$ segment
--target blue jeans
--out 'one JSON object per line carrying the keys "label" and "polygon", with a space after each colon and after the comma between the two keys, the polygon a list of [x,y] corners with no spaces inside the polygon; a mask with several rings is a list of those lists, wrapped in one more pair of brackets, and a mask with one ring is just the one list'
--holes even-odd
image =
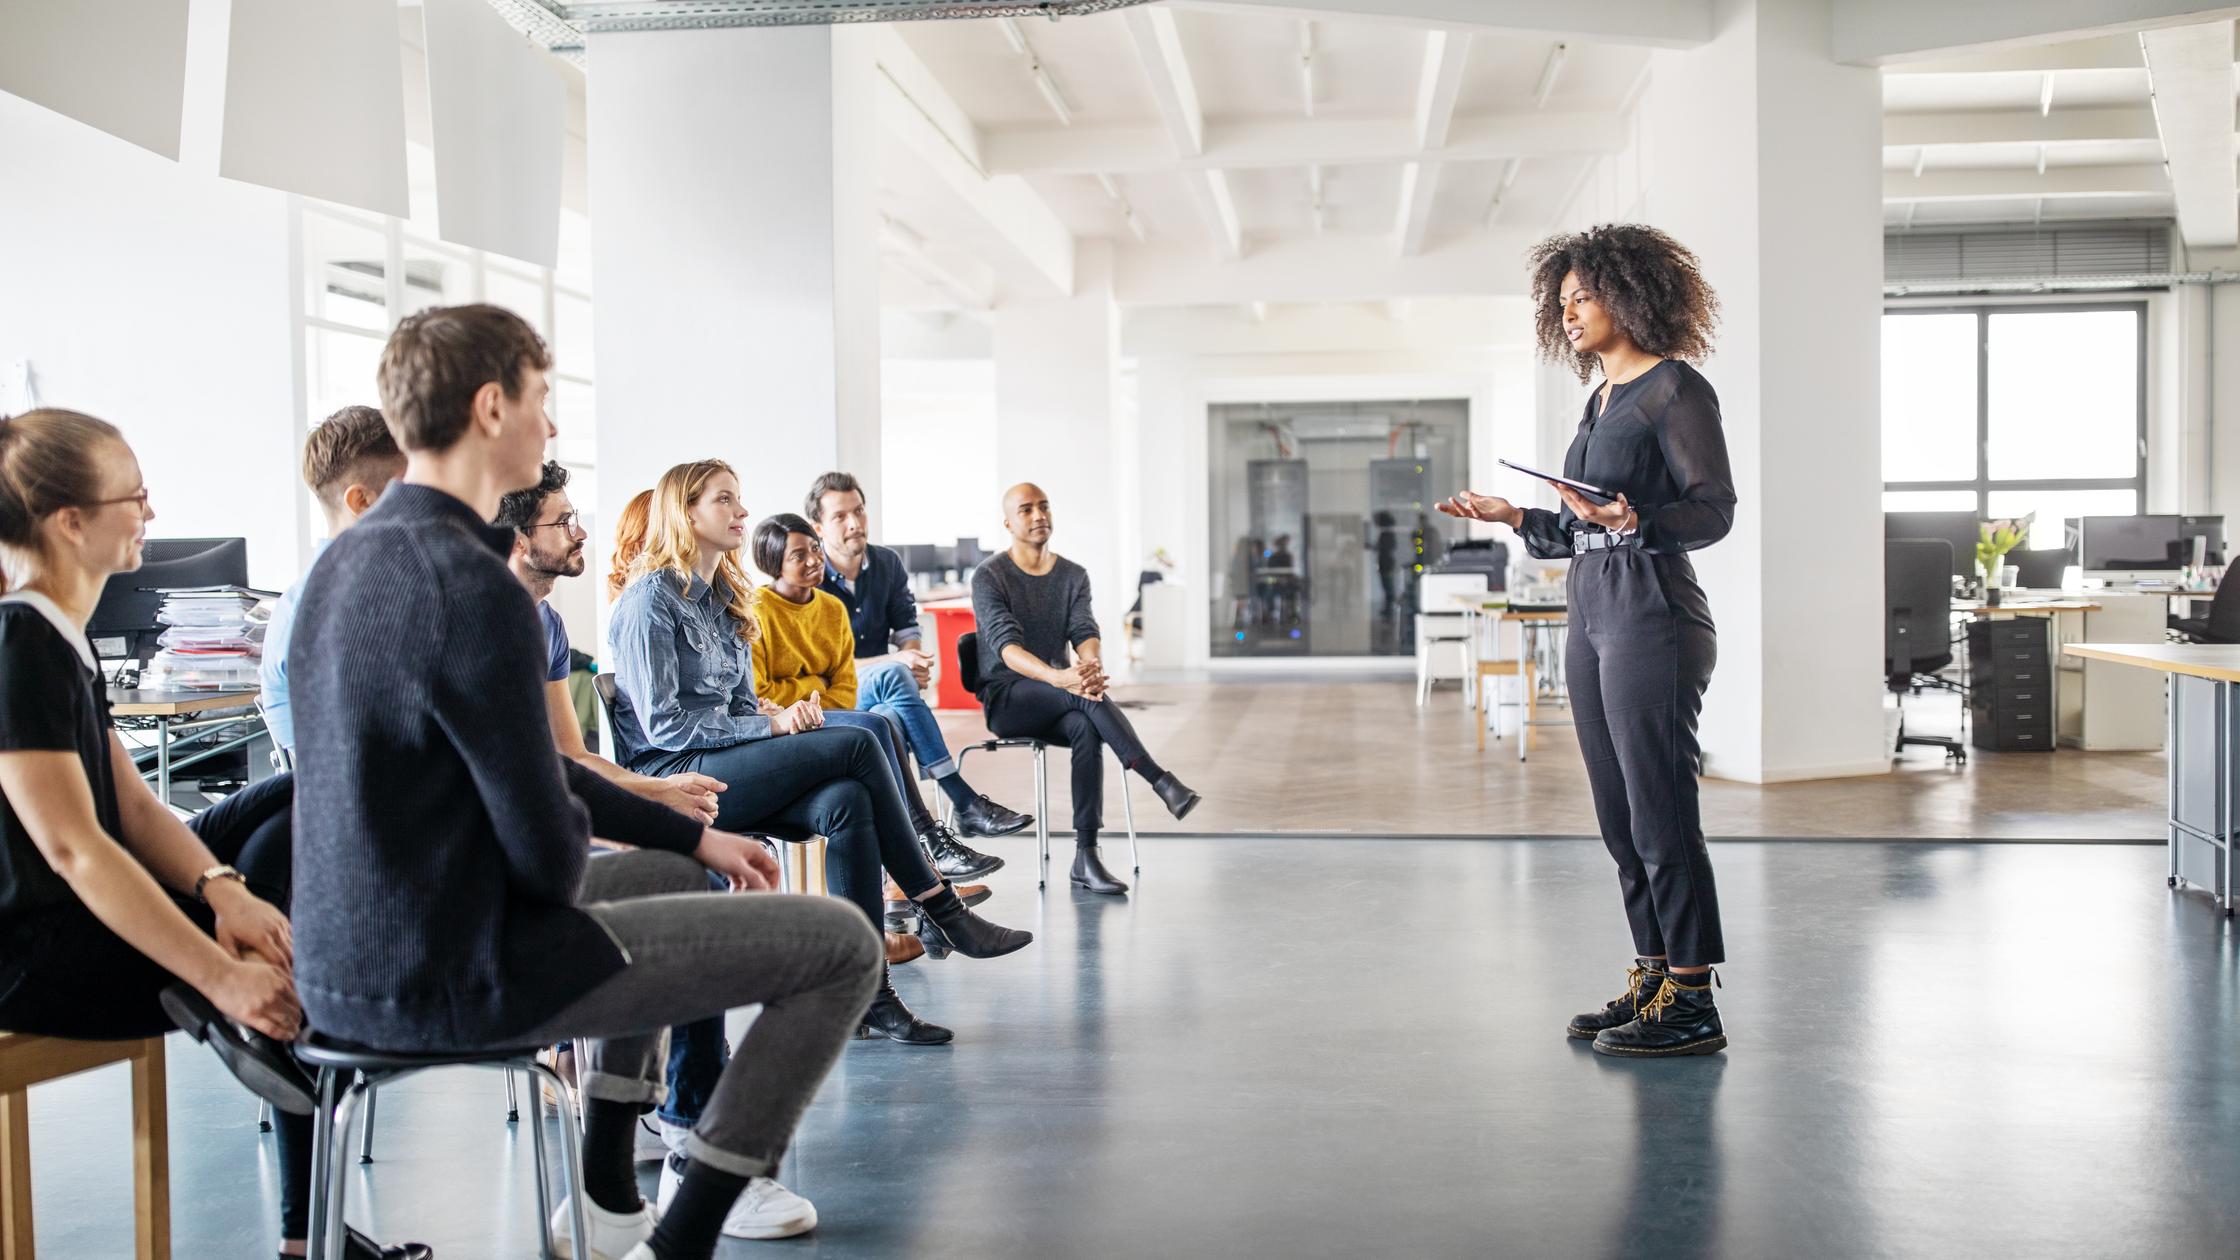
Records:
{"label": "blue jeans", "polygon": [[958,771],[932,710],[924,700],[909,668],[897,662],[887,662],[858,672],[858,709],[876,712],[895,720],[901,727],[925,778],[940,779]]}

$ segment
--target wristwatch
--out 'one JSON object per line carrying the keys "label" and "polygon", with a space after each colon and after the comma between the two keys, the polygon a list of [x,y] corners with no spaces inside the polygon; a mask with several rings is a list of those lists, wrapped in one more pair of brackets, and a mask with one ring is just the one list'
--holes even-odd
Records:
{"label": "wristwatch", "polygon": [[208,904],[205,891],[211,881],[221,879],[231,880],[246,887],[246,879],[237,869],[228,864],[218,864],[202,872],[196,881],[193,890],[194,895],[198,901]]}

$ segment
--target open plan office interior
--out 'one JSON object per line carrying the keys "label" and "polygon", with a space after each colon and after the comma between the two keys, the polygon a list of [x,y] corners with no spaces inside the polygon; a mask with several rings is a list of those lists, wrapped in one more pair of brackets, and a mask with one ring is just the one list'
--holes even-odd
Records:
{"label": "open plan office interior", "polygon": [[[800,692],[825,710],[886,714],[896,798],[924,797],[923,854],[975,913],[1035,937],[999,959],[958,953],[900,881],[884,890],[885,984],[950,1042],[882,1035],[874,1008],[729,1216],[713,1254],[852,1256],[2235,1257],[2240,1230],[2240,582],[2225,582],[2240,480],[2240,10],[2182,0],[1654,0],[1610,6],[1535,0],[321,0],[0,0],[0,448],[0,510],[32,416],[82,412],[122,433],[150,510],[135,566],[101,574],[75,612],[120,760],[179,822],[322,777],[292,755],[266,655],[346,535],[309,469],[321,425],[405,395],[384,357],[444,310],[501,308],[542,347],[548,489],[506,561],[547,613],[552,768],[586,757],[643,786],[688,767],[656,739],[629,589],[651,575],[698,599],[661,497],[687,464],[719,460],[742,515],[732,569],[757,595],[749,690],[796,648],[787,599],[851,627],[846,675]],[[285,1133],[199,1033],[73,1037],[8,1016],[39,928],[0,888],[0,1256],[295,1255]],[[447,1064],[383,1077],[320,1128],[312,1213],[377,1239],[308,1253],[496,1258],[571,1253],[599,1090]],[[670,1083],[639,1126],[648,1230],[706,1143],[709,1087]],[[841,839],[770,826],[779,897],[848,893]],[[11,796],[3,855],[67,885]],[[8,544],[7,600],[45,599],[36,550]],[[723,1063],[762,1048],[751,1005],[721,1014]],[[584,1249],[611,1260],[693,1255],[652,1234]],[[1046,656],[1019,622],[1064,585]],[[559,570],[536,571],[537,529],[581,543]],[[815,557],[805,596],[775,557],[789,543]],[[1058,706],[1036,727],[1013,706],[1031,685]],[[982,798],[1018,826],[973,830]],[[435,466],[406,441],[404,482]]]}

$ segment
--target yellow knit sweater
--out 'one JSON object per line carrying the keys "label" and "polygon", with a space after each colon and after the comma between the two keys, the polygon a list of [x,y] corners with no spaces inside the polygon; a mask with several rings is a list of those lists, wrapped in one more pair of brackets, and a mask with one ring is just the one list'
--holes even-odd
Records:
{"label": "yellow knit sweater", "polygon": [[835,597],[819,589],[807,604],[796,604],[766,586],[755,589],[751,602],[763,629],[751,648],[758,697],[784,707],[815,693],[821,693],[823,706],[830,709],[854,709],[858,684],[853,655],[855,640],[846,607]]}

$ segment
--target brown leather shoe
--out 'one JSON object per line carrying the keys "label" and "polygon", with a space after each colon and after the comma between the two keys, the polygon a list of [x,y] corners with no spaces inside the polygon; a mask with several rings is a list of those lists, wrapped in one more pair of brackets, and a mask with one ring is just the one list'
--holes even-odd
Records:
{"label": "brown leather shoe", "polygon": [[886,962],[890,965],[898,965],[915,961],[924,955],[926,949],[917,936],[886,932],[884,936]]}

